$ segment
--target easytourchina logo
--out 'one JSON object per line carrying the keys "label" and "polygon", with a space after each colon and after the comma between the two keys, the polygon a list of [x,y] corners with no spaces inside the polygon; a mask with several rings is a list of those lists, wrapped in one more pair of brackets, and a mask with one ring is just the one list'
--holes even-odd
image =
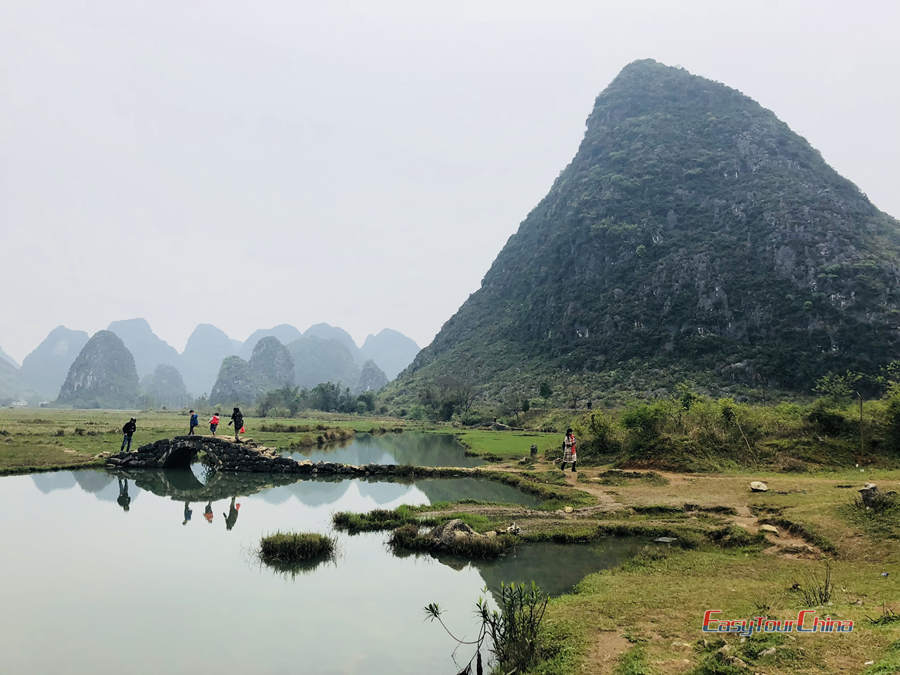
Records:
{"label": "easytourchina logo", "polygon": [[799,612],[796,619],[779,620],[761,616],[751,618],[733,619],[724,619],[716,616],[722,614],[722,610],[707,610],[704,614],[702,628],[702,632],[725,633],[735,633],[742,636],[751,636],[754,632],[765,633],[822,633],[831,634],[852,632],[854,627],[853,620],[840,620],[832,619],[829,615],[822,618],[815,616],[816,611],[807,609]]}

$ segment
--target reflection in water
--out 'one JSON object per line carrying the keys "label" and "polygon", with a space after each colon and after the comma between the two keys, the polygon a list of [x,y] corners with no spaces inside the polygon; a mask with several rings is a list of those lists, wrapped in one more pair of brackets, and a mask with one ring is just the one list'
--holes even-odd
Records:
{"label": "reflection in water", "polygon": [[143,490],[181,502],[212,502],[237,496],[248,496],[260,493],[261,498],[271,504],[282,504],[293,498],[309,507],[315,507],[339,503],[352,486],[377,505],[396,500],[406,503],[430,503],[467,499],[526,505],[536,505],[539,499],[512,486],[482,478],[428,478],[410,479],[378,477],[354,478],[328,477],[314,478],[289,474],[237,473],[215,472],[209,475],[208,482],[203,485],[189,469],[117,471],[117,475],[132,479],[135,485]]}
{"label": "reflection in water", "polygon": [[[353,536],[331,530],[331,515],[338,510],[360,511],[464,498],[533,503],[534,499],[498,482],[468,478],[391,481],[371,479],[298,480],[296,476],[246,474],[210,475],[206,484],[185,471],[89,472],[76,481],[74,472],[0,478],[0,510],[27,510],[29,519],[7,519],[4,524],[4,555],[0,556],[0,578],[16,580],[0,586],[0,605],[9,619],[0,631],[3,672],[115,673],[128,661],[130,672],[149,673],[169,672],[190,673],[241,669],[245,672],[296,672],[299,663],[306,673],[401,673],[452,672],[446,636],[421,620],[422,607],[433,600],[443,604],[465,639],[472,639],[479,627],[470,609],[483,586],[496,587],[500,581],[535,580],[554,594],[584,574],[620,560],[633,544],[614,539],[592,547],[523,546],[503,559],[475,564],[429,557],[394,557],[385,545],[386,533],[364,533]],[[250,559],[262,536],[279,530],[329,533],[337,538],[338,560],[299,574],[294,570],[274,571]],[[221,625],[209,618],[230,616],[238,609],[242,625],[253,627],[253,640],[222,640]],[[226,527],[190,527],[193,503],[201,504],[210,521],[217,508]],[[141,506],[126,518],[110,503],[125,497]],[[108,616],[129,616],[128,622],[105,622],[101,633],[95,627]],[[172,511],[181,510],[183,528],[176,528]],[[65,550],[65,570],[58,567],[61,547]],[[147,649],[148,639],[166,648]],[[126,546],[110,546],[109,541],[128,541]]]}
{"label": "reflection in water", "polygon": [[131,499],[128,493],[128,480],[120,477],[118,479],[119,494],[117,502],[126,512],[129,511],[130,507]]}
{"label": "reflection in water", "polygon": [[303,460],[337,462],[357,465],[368,464],[414,465],[421,466],[449,466],[470,467],[482,465],[484,461],[476,457],[465,457],[465,449],[451,434],[436,434],[416,432],[407,432],[378,435],[358,434],[349,441],[302,449],[289,453],[292,458]]}
{"label": "reflection in water", "polygon": [[236,523],[238,516],[238,511],[240,508],[240,504],[235,504],[236,497],[232,496],[229,508],[229,511],[227,515],[223,513],[223,517],[225,518],[226,525],[226,529],[230,531]]}
{"label": "reflection in water", "polygon": [[638,553],[646,542],[636,538],[619,538],[609,537],[598,543],[567,545],[547,542],[519,546],[506,556],[493,560],[472,562],[490,591],[498,590],[501,581],[507,583],[527,583],[534,579],[550,596],[556,596],[569,591],[588,574],[599,570],[617,566]]}

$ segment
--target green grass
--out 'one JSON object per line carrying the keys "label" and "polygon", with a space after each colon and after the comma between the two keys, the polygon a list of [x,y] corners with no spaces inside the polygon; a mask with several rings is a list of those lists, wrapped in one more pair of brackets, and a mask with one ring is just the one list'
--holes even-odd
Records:
{"label": "green grass", "polygon": [[[0,409],[0,475],[44,470],[99,466],[105,462],[100,453],[118,453],[122,439],[121,426],[132,416],[137,417],[137,429],[132,442],[132,449],[154,441],[188,433],[188,412],[45,409]],[[363,417],[355,419],[341,418],[323,413],[322,419],[296,418],[287,421],[245,416],[246,434],[241,438],[248,438],[270,447],[286,449],[317,444],[319,435],[331,440],[347,439],[356,431],[368,431],[375,424],[387,424],[388,420]],[[224,420],[219,426],[218,435],[229,436],[234,433]],[[205,424],[205,416],[215,411],[201,411],[201,419]],[[281,429],[275,431],[261,431],[262,426]],[[208,433],[208,426],[201,424],[200,433]],[[284,431],[284,427],[293,427],[296,431]],[[391,427],[397,426],[396,420],[390,420]]]}
{"label": "green grass", "polygon": [[311,561],[334,555],[335,549],[335,540],[322,534],[314,533],[293,533],[277,532],[263,537],[260,542],[259,555],[262,561],[268,563],[298,563]]}
{"label": "green grass", "polygon": [[639,643],[634,645],[620,656],[613,675],[650,675],[654,672],[647,663],[645,648]]}
{"label": "green grass", "polygon": [[491,537],[483,536],[468,536],[455,539],[448,543],[442,543],[427,534],[420,533],[420,527],[416,524],[408,523],[393,530],[388,540],[389,545],[394,549],[403,552],[442,553],[467,559],[487,559],[496,558],[515,545],[515,538],[507,535],[500,535]]}
{"label": "green grass", "polygon": [[900,640],[898,640],[888,647],[881,659],[864,671],[864,675],[896,675],[900,670]]}
{"label": "green grass", "polygon": [[[478,455],[490,455],[504,459],[530,457],[530,447],[533,443],[538,446],[538,452],[542,455],[545,449],[558,445],[562,442],[561,434],[551,434],[531,431],[527,432],[519,431],[495,431],[479,429],[475,430],[453,431],[460,442],[472,453]],[[440,429],[442,433],[447,429]]]}

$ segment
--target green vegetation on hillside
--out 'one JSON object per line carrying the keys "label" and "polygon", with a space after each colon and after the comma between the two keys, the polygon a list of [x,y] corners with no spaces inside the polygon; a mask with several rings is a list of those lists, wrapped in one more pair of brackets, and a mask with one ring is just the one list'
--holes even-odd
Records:
{"label": "green vegetation on hillside", "polygon": [[828,372],[850,369],[871,373],[897,355],[900,344],[900,285],[896,271],[900,242],[898,222],[876,209],[859,189],[828,166],[817,151],[770,112],[734,89],[652,61],[639,61],[627,66],[597,99],[578,153],[497,257],[482,283],[385,395],[388,406],[411,408],[425,390],[453,377],[492,401],[503,400],[546,379],[556,389],[574,384],[597,391],[647,395],[689,378],[717,397],[752,390],[758,396],[786,391],[808,391],[815,379]]}

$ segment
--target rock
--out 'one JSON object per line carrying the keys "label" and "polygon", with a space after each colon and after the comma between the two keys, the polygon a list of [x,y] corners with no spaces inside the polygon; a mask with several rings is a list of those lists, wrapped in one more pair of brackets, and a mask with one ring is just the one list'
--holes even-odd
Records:
{"label": "rock", "polygon": [[767,532],[775,534],[777,536],[779,536],[779,530],[774,526],[768,524],[764,524],[759,527],[760,532]]}
{"label": "rock", "polygon": [[59,392],[58,402],[71,404],[75,408],[103,407],[108,408],[129,408],[134,406],[138,398],[138,377],[133,357],[120,338],[110,331],[101,330],[88,340],[69,369],[66,379]]}
{"label": "rock", "polygon": [[496,531],[492,530],[491,531],[487,531],[485,534],[486,537],[491,538],[496,537],[498,533]]}
{"label": "rock", "polygon": [[460,519],[453,519],[433,528],[430,533],[430,537],[434,539],[444,546],[451,546],[456,542],[463,538],[470,537],[479,537],[483,536],[476,532],[469,526]]}
{"label": "rock", "polygon": [[752,492],[765,492],[769,490],[767,484],[761,481],[752,481],[749,486]]}
{"label": "rock", "polygon": [[863,504],[867,507],[872,507],[876,502],[878,495],[878,489],[875,484],[868,483],[863,489],[858,490]]}
{"label": "rock", "polygon": [[514,523],[513,523],[504,531],[508,534],[518,535],[521,531],[519,527]]}
{"label": "rock", "polygon": [[758,656],[762,657],[774,655],[776,652],[776,648],[774,647],[770,647],[760,652]]}
{"label": "rock", "polygon": [[566,506],[564,509],[564,512],[567,513],[572,513],[574,509],[570,506]]}
{"label": "rock", "polygon": [[655,539],[652,541],[659,543],[665,543],[669,544],[677,541],[677,538],[673,537],[663,536]]}

